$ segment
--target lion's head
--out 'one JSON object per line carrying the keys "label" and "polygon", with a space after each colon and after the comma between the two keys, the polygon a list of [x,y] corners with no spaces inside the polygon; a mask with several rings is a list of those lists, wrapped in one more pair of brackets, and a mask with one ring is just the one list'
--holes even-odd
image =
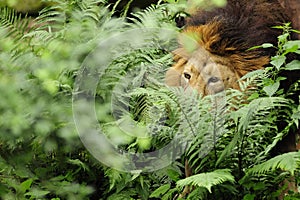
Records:
{"label": "lion's head", "polygon": [[238,80],[244,75],[249,72],[257,69],[261,69],[269,63],[270,57],[275,53],[274,49],[266,49],[260,48],[251,50],[250,48],[265,43],[273,43],[276,47],[277,39],[282,31],[271,27],[281,25],[288,20],[277,1],[263,0],[255,0],[251,1],[245,0],[228,0],[227,6],[210,11],[198,10],[187,22],[187,24],[179,40],[180,46],[174,53],[175,64],[166,72],[166,84],[170,86],[181,86],[187,89],[192,88],[204,95],[214,94],[229,88],[239,89]]}

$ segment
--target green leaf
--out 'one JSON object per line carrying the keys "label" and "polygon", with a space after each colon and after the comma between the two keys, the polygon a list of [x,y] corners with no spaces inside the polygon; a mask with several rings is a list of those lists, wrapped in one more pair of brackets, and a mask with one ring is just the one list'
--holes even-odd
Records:
{"label": "green leaf", "polygon": [[285,66],[285,69],[288,70],[300,70],[300,61],[298,60],[294,60],[292,61]]}
{"label": "green leaf", "polygon": [[246,173],[248,174],[246,175],[257,174],[265,174],[271,171],[274,171],[279,169],[285,171],[287,171],[291,173],[291,175],[294,175],[295,170],[298,168],[299,168],[300,158],[300,152],[290,152],[275,157],[263,163],[256,165],[248,170]]}
{"label": "green leaf", "polygon": [[167,184],[163,185],[158,188],[154,191],[152,193],[150,196],[150,198],[158,198],[165,194],[170,188],[171,187],[170,184]]}
{"label": "green leaf", "polygon": [[246,50],[248,51],[260,48],[262,48],[262,45],[257,45],[259,46],[255,46],[251,47],[248,49]]}
{"label": "green leaf", "polygon": [[173,198],[177,192],[178,195],[178,189],[176,188],[172,188],[174,189],[171,189],[161,197],[157,197],[162,200],[166,200],[173,199]]}
{"label": "green leaf", "polygon": [[276,106],[282,106],[286,105],[288,101],[286,99],[279,97],[260,97],[262,98],[255,99],[252,101],[247,105],[232,113],[230,114],[232,114],[231,118],[236,122],[234,123],[238,123],[238,133],[242,134],[241,133],[248,129],[249,125],[255,117],[256,114],[261,111],[265,111],[269,109],[273,108]]}
{"label": "green leaf", "polygon": [[205,187],[211,194],[211,187],[225,182],[227,181],[231,182],[235,182],[234,177],[229,169],[219,169],[212,172],[204,173],[203,173],[191,176],[181,180],[177,181],[177,186],[182,187],[189,185],[190,185],[201,187]]}
{"label": "green leaf", "polygon": [[280,84],[279,82],[275,82],[275,83],[264,87],[263,89],[269,97],[273,96],[279,88]]}
{"label": "green leaf", "polygon": [[285,50],[291,49],[295,49],[293,48],[297,47],[297,50],[300,46],[300,40],[292,40],[294,41],[289,41],[284,44],[283,46]]}
{"label": "green leaf", "polygon": [[179,172],[173,169],[168,169],[167,172],[168,177],[172,180],[175,181],[179,180],[180,175]]}
{"label": "green leaf", "polygon": [[218,159],[215,165],[217,166],[227,157],[233,153],[232,149],[233,150],[236,147],[238,142],[242,136],[241,133],[242,132],[239,132],[235,134],[233,138],[230,142],[225,148],[222,152],[221,156]]}
{"label": "green leaf", "polygon": [[299,125],[300,115],[300,106],[299,104],[298,108],[293,110],[293,113],[291,117],[296,125],[298,129]]}
{"label": "green leaf", "polygon": [[284,26],[272,26],[272,28],[280,29],[284,29]]}
{"label": "green leaf", "polygon": [[249,101],[259,98],[259,93],[256,92],[252,94],[246,99]]}
{"label": "green leaf", "polygon": [[273,44],[269,43],[265,43],[261,45],[263,49],[264,48],[269,48],[275,46]]}
{"label": "green leaf", "polygon": [[256,195],[254,194],[248,194],[244,196],[243,199],[244,200],[254,200]]}
{"label": "green leaf", "polygon": [[132,182],[134,180],[141,175],[141,170],[133,170],[135,171],[131,171],[131,172],[133,175],[131,179]]}
{"label": "green leaf", "polygon": [[278,36],[279,43],[280,42],[285,43],[286,42],[288,37],[289,37],[289,33],[285,33],[285,34]]}
{"label": "green leaf", "polygon": [[36,198],[41,198],[50,193],[50,191],[44,190],[46,191],[34,188],[32,189],[31,190],[31,191],[26,193],[26,194],[24,195],[29,196]]}
{"label": "green leaf", "polygon": [[254,192],[255,191],[262,190],[266,188],[266,184],[262,182],[258,182],[260,183],[256,183],[253,187]]}
{"label": "green leaf", "polygon": [[298,45],[293,45],[295,46],[284,47],[285,51],[284,50],[284,55],[288,54],[289,53],[293,53],[297,51],[298,49]]}
{"label": "green leaf", "polygon": [[271,58],[272,61],[270,63],[274,66],[275,66],[277,70],[279,70],[281,66],[285,63],[286,57],[282,55],[278,55]]}
{"label": "green leaf", "polygon": [[23,193],[24,193],[30,188],[33,181],[33,179],[29,179],[21,183],[20,188]]}
{"label": "green leaf", "polygon": [[80,167],[84,170],[87,171],[89,170],[88,166],[80,160],[78,159],[68,159],[68,163],[79,166]]}

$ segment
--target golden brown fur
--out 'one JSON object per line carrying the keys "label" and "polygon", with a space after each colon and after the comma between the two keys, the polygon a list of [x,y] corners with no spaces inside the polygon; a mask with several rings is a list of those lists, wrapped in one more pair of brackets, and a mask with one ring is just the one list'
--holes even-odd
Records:
{"label": "golden brown fur", "polygon": [[[192,88],[205,95],[217,93],[227,88],[238,88],[237,80],[248,72],[262,68],[269,63],[269,58],[275,53],[273,49],[261,49],[249,50],[249,48],[266,43],[271,43],[276,45],[277,40],[277,36],[281,34],[281,30],[273,29],[272,26],[281,25],[288,20],[280,4],[275,0],[255,0],[251,1],[245,0],[228,0],[228,4],[225,8],[221,8],[210,11],[198,10],[191,18],[187,20],[187,25],[183,33],[183,38],[189,37],[192,41],[188,42],[184,38],[181,42],[181,46],[178,50],[174,51],[176,64],[166,73],[166,83],[171,86],[182,86],[187,89]],[[190,51],[187,46],[191,43],[195,43],[194,51]]]}

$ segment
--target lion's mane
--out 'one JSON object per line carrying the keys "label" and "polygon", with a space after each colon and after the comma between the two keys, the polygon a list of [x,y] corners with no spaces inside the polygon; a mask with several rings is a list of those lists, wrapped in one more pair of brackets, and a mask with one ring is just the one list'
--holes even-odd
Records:
{"label": "lion's mane", "polygon": [[226,7],[214,9],[210,11],[202,10],[198,10],[189,18],[187,20],[185,31],[188,32],[195,32],[201,35],[201,37],[198,42],[200,46],[204,47],[206,50],[214,55],[220,56],[229,61],[234,63],[235,70],[241,71],[241,75],[259,68],[259,66],[268,64],[270,56],[274,55],[276,50],[273,48],[260,48],[253,50],[248,50],[252,47],[260,45],[264,43],[270,43],[276,46],[277,44],[277,38],[282,32],[282,30],[274,28],[274,26],[281,26],[289,20],[284,10],[278,2],[277,0],[228,0]]}

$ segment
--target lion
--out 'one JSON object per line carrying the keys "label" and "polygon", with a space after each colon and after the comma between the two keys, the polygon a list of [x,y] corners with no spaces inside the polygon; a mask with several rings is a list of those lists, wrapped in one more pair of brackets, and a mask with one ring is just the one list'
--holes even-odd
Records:
{"label": "lion", "polygon": [[[217,8],[210,10],[197,10],[192,13],[191,17],[186,20],[185,27],[179,39],[180,47],[173,52],[175,64],[166,72],[165,82],[169,86],[178,86],[182,87],[186,90],[195,90],[204,96],[218,93],[230,88],[239,89],[238,80],[249,72],[260,69],[264,69],[270,63],[270,58],[276,54],[275,48],[251,48],[266,43],[270,43],[277,47],[278,36],[282,34],[282,30],[273,28],[275,26],[280,26],[291,21],[285,10],[277,0],[228,0],[226,6],[222,8]],[[295,139],[288,138],[288,144],[283,144],[288,148],[283,151],[292,151],[296,150]],[[186,162],[186,176],[191,175],[191,170]],[[294,77],[294,80],[300,77]]]}
{"label": "lion", "polygon": [[249,72],[259,69],[262,69],[269,64],[270,58],[275,54],[275,50],[270,48],[249,50],[252,47],[266,43],[277,44],[277,38],[283,31],[271,27],[276,26],[280,26],[284,23],[289,22],[289,18],[285,15],[284,11],[278,2],[274,0],[255,0],[251,1],[243,0],[229,0],[225,8],[220,8],[210,11],[201,10],[194,14],[187,22],[186,27],[183,33],[193,39],[197,44],[197,48],[192,53],[182,47],[174,51],[176,64],[166,72],[166,84],[170,86],[182,86],[194,88],[200,93],[204,95],[213,94],[228,88],[238,88],[237,80]]}

